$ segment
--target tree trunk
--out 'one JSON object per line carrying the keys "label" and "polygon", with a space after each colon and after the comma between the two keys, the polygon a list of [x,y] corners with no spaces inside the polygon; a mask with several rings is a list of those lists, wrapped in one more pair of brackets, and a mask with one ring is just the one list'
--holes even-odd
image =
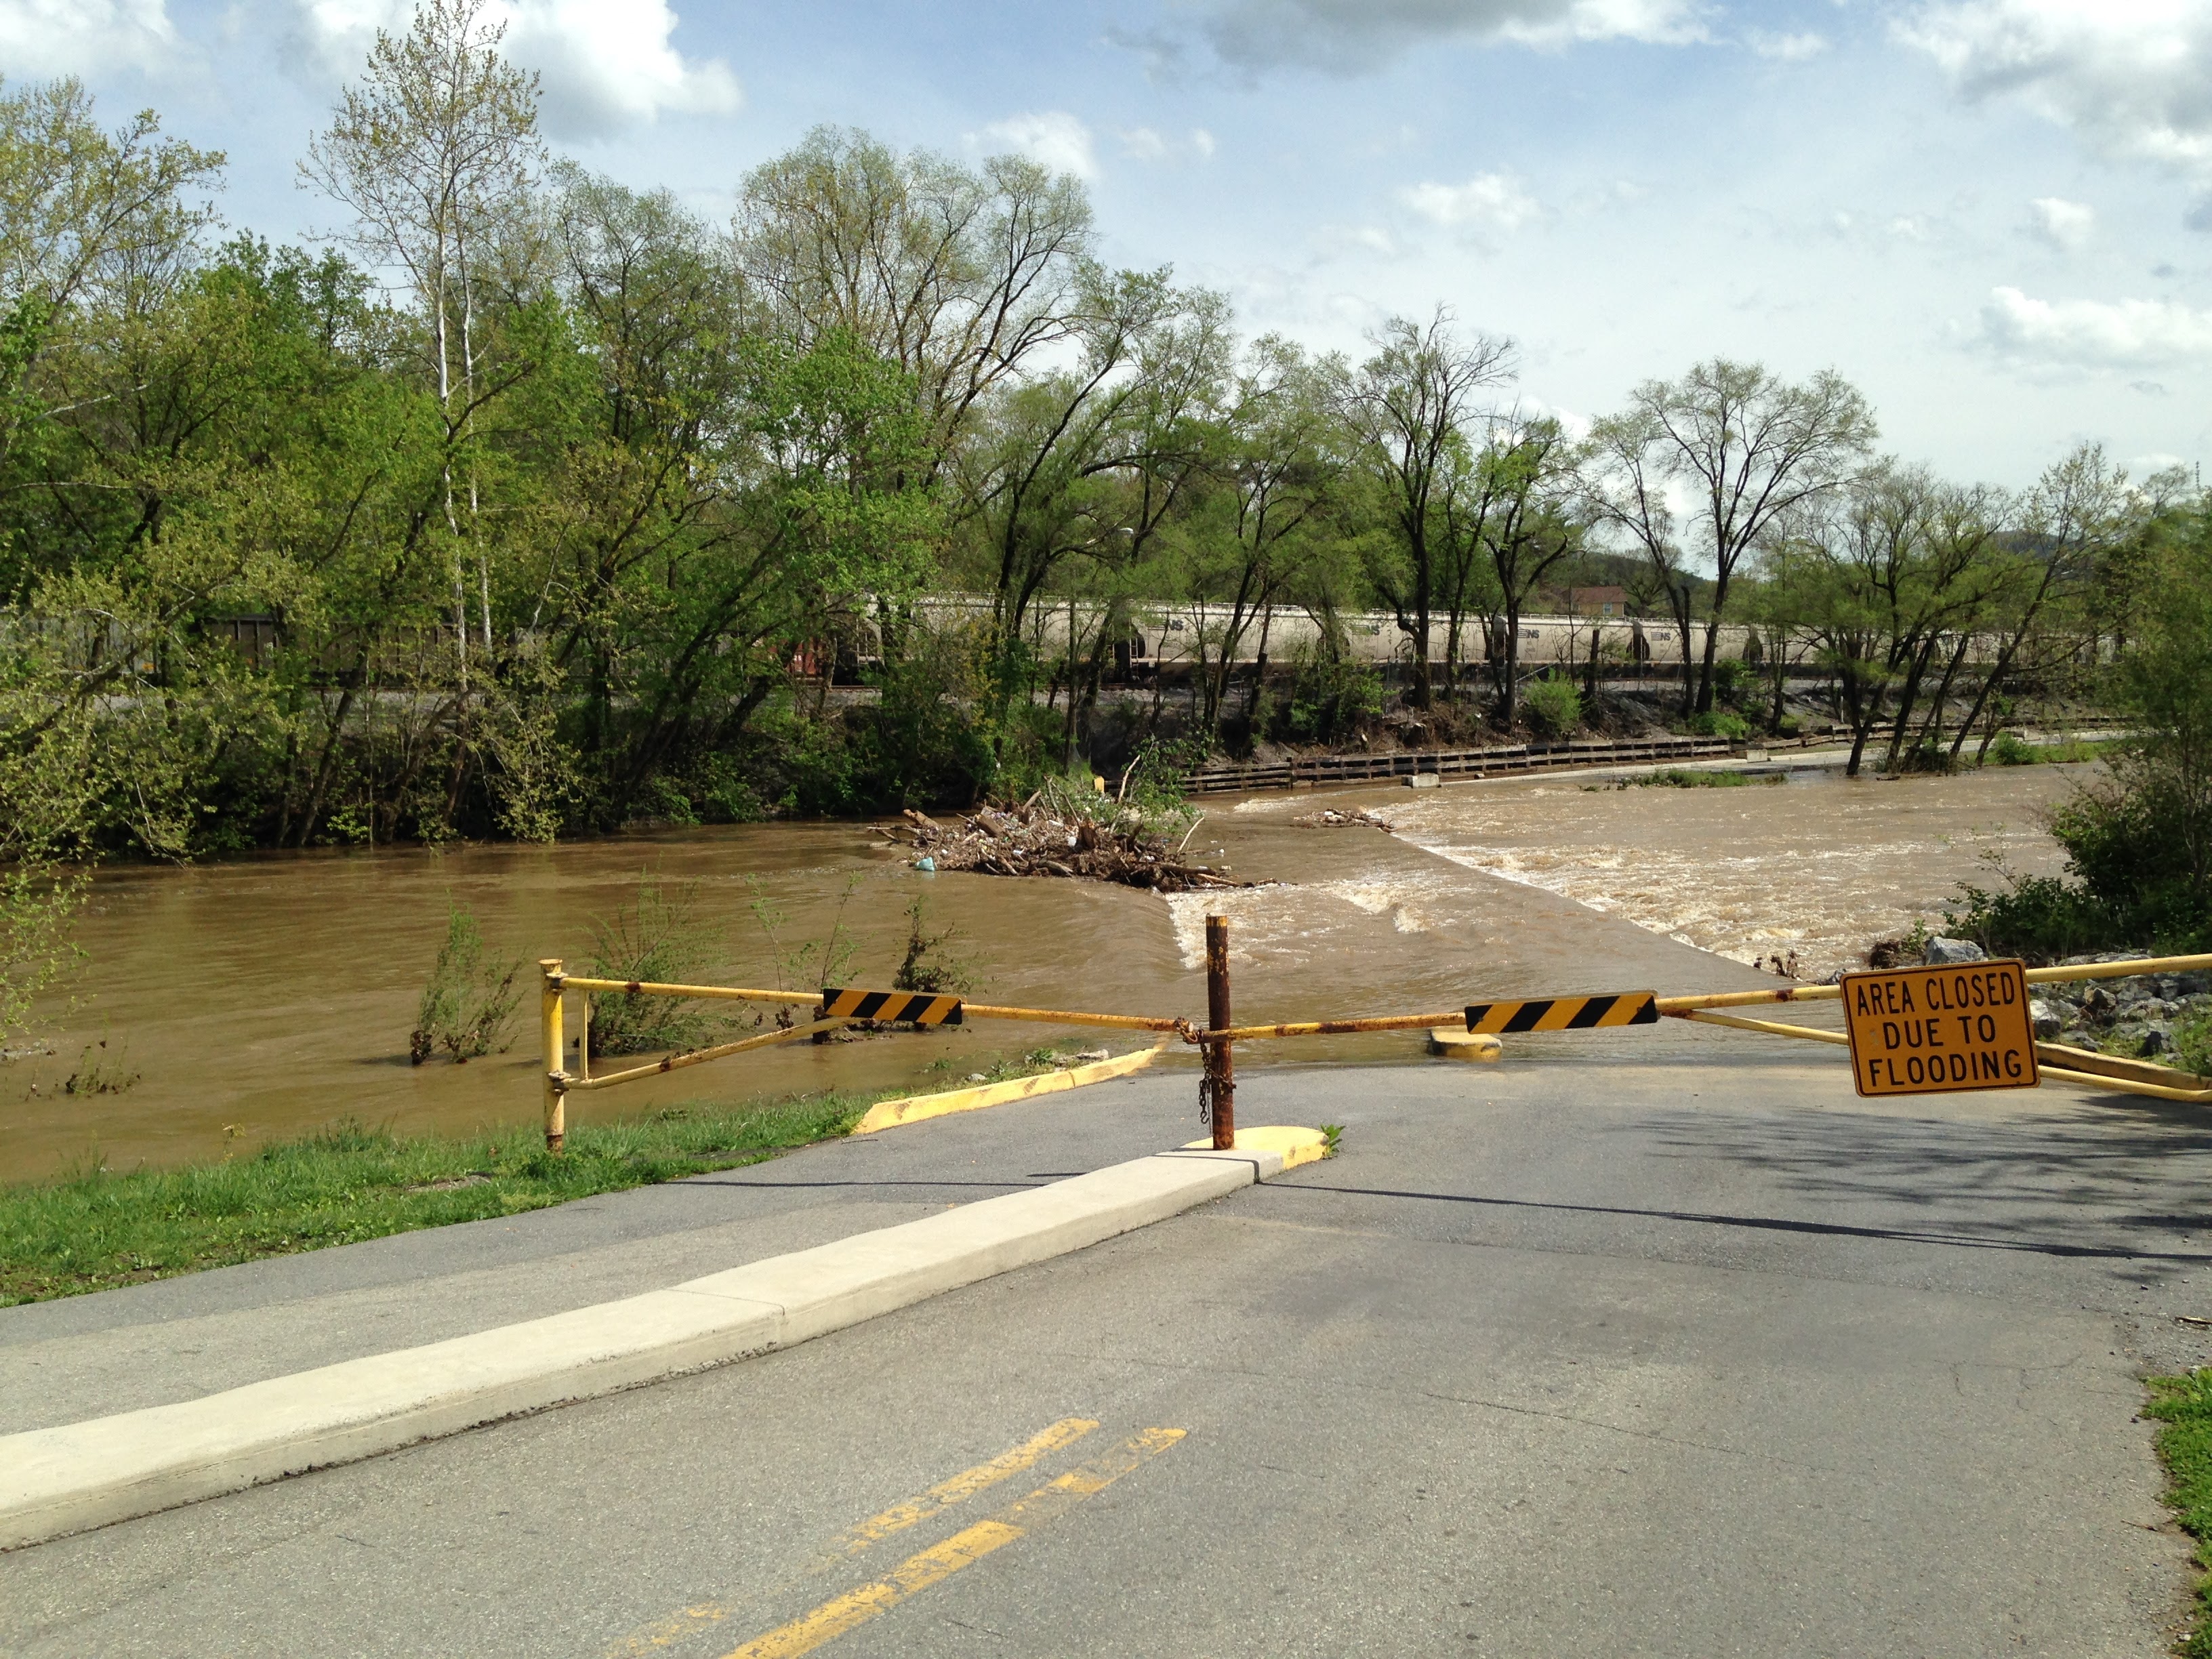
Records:
{"label": "tree trunk", "polygon": [[327,787],[333,772],[345,718],[354,700],[356,687],[349,684],[343,689],[338,705],[328,725],[325,740],[311,794],[301,817],[296,845],[303,848],[308,843],[321,812]]}
{"label": "tree trunk", "polygon": [[1704,714],[1711,712],[1714,699],[1717,648],[1720,624],[1717,617],[1706,623],[1705,645],[1694,708],[1694,713]]}
{"label": "tree trunk", "polygon": [[1517,672],[1519,634],[1519,605],[1509,592],[1506,601],[1503,688],[1500,705],[1501,726],[1509,734],[1513,730],[1517,712]]}

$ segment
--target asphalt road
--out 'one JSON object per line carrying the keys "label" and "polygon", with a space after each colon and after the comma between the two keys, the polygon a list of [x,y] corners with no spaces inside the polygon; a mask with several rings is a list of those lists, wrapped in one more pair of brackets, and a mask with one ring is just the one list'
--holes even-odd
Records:
{"label": "asphalt road", "polygon": [[[0,1557],[0,1651],[10,1654],[1031,1655],[2156,1656],[2185,1608],[2186,1543],[2165,1522],[2139,1376],[2203,1358],[2190,1316],[2212,1315],[2212,1150],[2186,1109],[2065,1091],[1857,1103],[1839,1066],[1508,1064],[1263,1073],[1239,1094],[1243,1121],[1346,1124],[1340,1157],[1143,1231],[761,1359]],[[1026,1175],[1073,1169],[1080,1095],[981,1115]],[[863,1182],[845,1149],[820,1148],[770,1165],[782,1179]],[[1132,1086],[1129,1121],[1167,1114],[1187,1079]]]}

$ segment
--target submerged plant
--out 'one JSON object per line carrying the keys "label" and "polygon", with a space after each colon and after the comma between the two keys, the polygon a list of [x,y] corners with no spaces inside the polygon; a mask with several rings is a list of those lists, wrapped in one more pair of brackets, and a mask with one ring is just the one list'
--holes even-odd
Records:
{"label": "submerged plant", "polygon": [[905,913],[910,926],[903,958],[893,978],[892,989],[938,994],[966,991],[973,987],[971,964],[947,949],[957,930],[952,925],[933,933],[927,927],[925,897],[918,894]]}
{"label": "submerged plant", "polygon": [[[629,981],[695,984],[705,979],[717,953],[714,929],[698,915],[696,883],[666,888],[653,873],[642,872],[633,905],[617,908],[613,916],[592,921],[592,976]],[[594,999],[589,1026],[591,1050],[595,1056],[696,1047],[726,1024],[721,1017],[680,998],[619,991]]]}
{"label": "submerged plant", "polygon": [[[753,895],[749,908],[769,943],[779,989],[819,988],[837,983],[845,978],[857,956],[860,945],[845,926],[848,905],[865,878],[856,872],[847,878],[827,933],[820,939],[786,942],[788,915],[762,890],[757,878],[747,878]],[[779,1018],[787,1023],[788,1011]]]}
{"label": "submerged plant", "polygon": [[102,1038],[85,1046],[76,1069],[62,1085],[65,1094],[82,1096],[123,1093],[140,1080],[141,1073],[128,1069],[122,1049],[109,1054],[107,1039]]}
{"label": "submerged plant", "polygon": [[447,933],[421,998],[410,1043],[410,1062],[419,1066],[442,1046],[459,1064],[508,1047],[508,1030],[521,995],[515,983],[524,964],[520,957],[504,961],[489,950],[472,915],[450,902]]}

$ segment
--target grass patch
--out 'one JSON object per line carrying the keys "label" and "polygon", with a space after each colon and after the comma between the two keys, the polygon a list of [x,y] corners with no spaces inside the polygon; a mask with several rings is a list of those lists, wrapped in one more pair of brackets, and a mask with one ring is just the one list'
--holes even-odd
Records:
{"label": "grass patch", "polygon": [[[702,1103],[670,1108],[635,1121],[573,1125],[562,1154],[548,1153],[535,1123],[467,1138],[406,1135],[349,1123],[220,1163],[116,1173],[102,1170],[0,1188],[0,1306],[47,1299],[416,1230],[522,1212],[592,1195],[761,1162],[783,1150],[847,1134],[875,1101],[915,1092],[907,1089],[866,1094],[826,1094],[744,1108]],[[994,1080],[1051,1068],[1063,1058],[1050,1048],[975,1065]]]}
{"label": "grass patch", "polygon": [[2068,740],[2052,743],[2032,744],[2011,732],[2000,733],[1988,750],[1983,763],[1993,766],[2075,763],[2101,759],[2125,740],[2116,738]]}
{"label": "grass patch", "polygon": [[[1613,787],[1617,789],[1652,787],[1686,788],[1722,788],[1781,784],[1787,781],[1779,771],[1754,777],[1739,770],[1711,770],[1670,768],[1659,769],[1640,776],[1620,779]],[[1585,786],[1585,790],[1597,790],[1603,786]]]}
{"label": "grass patch", "polygon": [[[2144,1413],[2162,1422],[2154,1443],[2172,1485],[2166,1499],[2183,1528],[2199,1541],[2195,1558],[2199,1567],[2212,1568],[2212,1370],[2198,1370],[2185,1376],[2154,1377],[2148,1382],[2154,1398]],[[2177,1650],[2185,1659],[2212,1659],[2212,1577],[2197,1584],[2198,1615],[2196,1626]]]}

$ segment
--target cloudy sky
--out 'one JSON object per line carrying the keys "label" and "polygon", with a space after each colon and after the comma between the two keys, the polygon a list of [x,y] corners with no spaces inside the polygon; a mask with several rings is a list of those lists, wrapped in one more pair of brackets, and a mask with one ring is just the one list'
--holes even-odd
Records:
{"label": "cloudy sky", "polygon": [[[689,0],[508,0],[510,55],[543,74],[547,129],[561,149],[632,184],[665,184],[719,218],[744,170],[826,121],[966,156],[1018,148],[1088,179],[1110,258],[1225,289],[1247,326],[1351,350],[1382,318],[1448,304],[1465,324],[1517,340],[1525,399],[1580,417],[1615,407],[1632,384],[1716,354],[1759,359],[1792,376],[1833,366],[1874,398],[1888,447],[1959,477],[2020,485],[2082,438],[2136,469],[2212,457],[2212,0],[1821,0],[1753,5],[1678,0],[1120,0],[1050,6],[981,0],[817,0],[775,6]],[[377,25],[404,21],[403,0],[0,0],[0,65],[10,79],[79,74],[114,117],[151,103],[176,133],[229,151],[228,218],[282,240],[329,224],[327,209],[293,185],[293,165]]]}

